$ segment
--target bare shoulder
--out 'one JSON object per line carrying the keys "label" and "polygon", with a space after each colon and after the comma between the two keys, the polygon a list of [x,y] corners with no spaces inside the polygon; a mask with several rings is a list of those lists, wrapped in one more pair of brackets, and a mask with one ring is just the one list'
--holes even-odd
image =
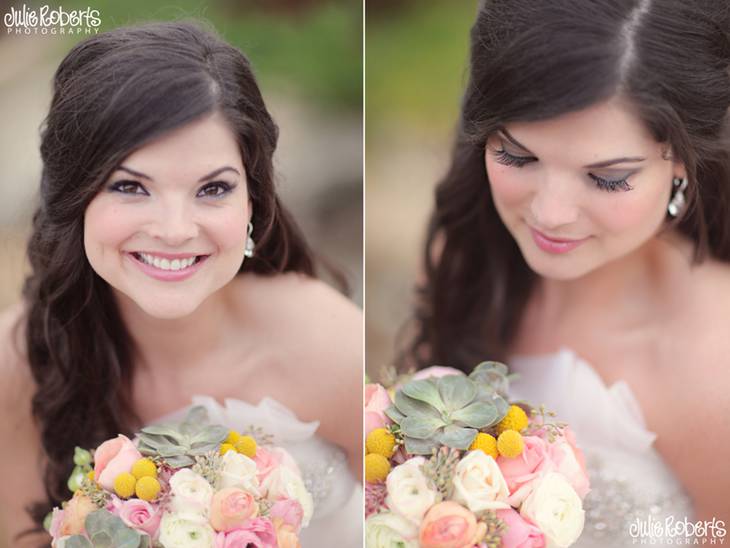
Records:
{"label": "bare shoulder", "polygon": [[730,489],[730,475],[725,464],[730,461],[730,349],[730,264],[711,261],[697,267],[690,287],[684,288],[688,296],[687,305],[672,327],[670,341],[664,354],[671,377],[661,382],[670,384],[671,390],[661,391],[661,404],[664,420],[657,446],[688,491],[694,502],[697,519],[721,519],[730,524],[730,509],[727,505],[727,493]]}
{"label": "bare shoulder", "polygon": [[30,373],[24,350],[22,317],[24,310],[20,303],[0,312],[0,439],[13,441],[5,444],[0,456],[0,469],[13,471],[0,484],[0,530],[6,538],[8,546],[37,546],[40,539],[36,536],[24,537],[22,541],[14,538],[18,533],[32,527],[32,522],[23,508],[30,503],[44,498],[41,479],[40,454],[40,439],[32,417],[31,402],[35,386]]}
{"label": "bare shoulder", "polygon": [[363,370],[363,315],[359,307],[322,281],[298,274],[286,274],[269,277],[243,276],[238,288],[243,314],[254,315],[257,331],[262,329],[267,340],[286,356],[287,377],[297,388],[301,418],[320,421],[319,434],[345,449],[348,453],[353,471],[359,475],[361,450]]}

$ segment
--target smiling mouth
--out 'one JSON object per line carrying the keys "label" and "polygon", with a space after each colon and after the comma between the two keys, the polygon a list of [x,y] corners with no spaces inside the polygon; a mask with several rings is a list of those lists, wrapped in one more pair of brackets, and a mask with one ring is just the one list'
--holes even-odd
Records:
{"label": "smiling mouth", "polygon": [[140,263],[156,268],[162,271],[167,271],[174,272],[186,270],[206,259],[210,255],[200,255],[190,256],[186,258],[167,259],[144,253],[135,252],[131,252],[132,257]]}

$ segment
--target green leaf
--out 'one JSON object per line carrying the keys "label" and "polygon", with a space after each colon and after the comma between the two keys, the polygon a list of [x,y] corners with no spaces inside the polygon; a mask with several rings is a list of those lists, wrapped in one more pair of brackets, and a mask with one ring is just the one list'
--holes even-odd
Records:
{"label": "green leaf", "polygon": [[408,382],[401,390],[407,396],[413,399],[427,403],[439,411],[443,413],[446,409],[435,383],[432,379],[422,379]]}
{"label": "green leaf", "polygon": [[490,402],[475,402],[463,408],[455,411],[451,415],[451,420],[459,423],[463,426],[467,426],[478,429],[487,427],[494,423],[498,416],[497,410],[494,404]]}
{"label": "green leaf", "polygon": [[410,454],[421,455],[430,455],[433,449],[437,448],[437,443],[433,440],[422,440],[408,437],[404,437],[405,447],[406,452]]}
{"label": "green leaf", "polygon": [[397,391],[394,402],[397,409],[406,416],[419,416],[440,418],[441,416],[438,410],[428,404],[418,400],[410,398],[401,391]]}
{"label": "green leaf", "polygon": [[90,541],[85,537],[81,535],[73,535],[66,540],[65,545],[64,543],[65,548],[94,548]]}
{"label": "green leaf", "polygon": [[405,436],[420,439],[429,439],[442,427],[446,425],[441,419],[430,417],[405,417],[400,424],[401,430]]}
{"label": "green leaf", "polygon": [[195,456],[201,456],[212,451],[218,451],[220,443],[215,444],[209,444],[203,445],[201,444],[190,448],[187,452],[188,455]]}
{"label": "green leaf", "polygon": [[168,424],[156,424],[147,426],[141,429],[140,433],[161,436],[167,436],[171,438],[176,440],[181,438],[181,434],[179,430],[173,426]]}
{"label": "green leaf", "polygon": [[474,382],[462,375],[447,375],[438,379],[438,389],[441,397],[445,405],[446,411],[449,412],[463,408],[473,400],[477,394],[477,388]]}
{"label": "green leaf", "polygon": [[437,435],[438,441],[442,444],[455,449],[466,450],[470,446],[478,432],[476,429],[468,428],[464,428],[454,425],[450,425],[445,428]]}
{"label": "green leaf", "polygon": [[179,446],[169,445],[157,447],[157,453],[161,456],[166,458],[171,457],[184,456],[187,452],[187,448]]}
{"label": "green leaf", "polygon": [[173,457],[167,458],[165,460],[171,467],[176,468],[181,468],[194,465],[196,461],[192,458],[187,456],[177,456]]}
{"label": "green leaf", "polygon": [[94,547],[95,548],[116,548],[116,547],[110,534],[105,531],[101,531],[91,536],[91,541]]}
{"label": "green leaf", "polygon": [[391,405],[388,409],[386,409],[384,413],[388,417],[394,422],[398,425],[405,417],[405,415],[399,411],[395,405]]}
{"label": "green leaf", "polygon": [[220,425],[212,425],[196,433],[191,437],[190,442],[191,446],[195,446],[195,444],[219,444],[228,437],[228,429]]}

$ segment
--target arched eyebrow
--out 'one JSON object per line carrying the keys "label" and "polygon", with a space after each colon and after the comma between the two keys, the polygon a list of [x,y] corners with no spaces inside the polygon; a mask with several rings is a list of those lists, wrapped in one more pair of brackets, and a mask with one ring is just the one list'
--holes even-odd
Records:
{"label": "arched eyebrow", "polygon": [[[615,164],[631,162],[641,162],[647,159],[643,157],[622,157],[618,158],[612,159],[589,164],[582,167],[586,169],[591,169],[607,167]],[[500,127],[498,130],[504,138],[517,147],[536,158],[538,157],[512,136],[504,127]]]}
{"label": "arched eyebrow", "polygon": [[[199,179],[198,182],[203,182],[213,178],[222,173],[227,171],[231,171],[235,173],[240,176],[240,174],[238,170],[230,166],[224,166],[219,168]],[[124,171],[136,177],[143,178],[150,181],[154,181],[154,179],[148,175],[129,168],[125,166],[120,166],[116,169],[119,170]]]}

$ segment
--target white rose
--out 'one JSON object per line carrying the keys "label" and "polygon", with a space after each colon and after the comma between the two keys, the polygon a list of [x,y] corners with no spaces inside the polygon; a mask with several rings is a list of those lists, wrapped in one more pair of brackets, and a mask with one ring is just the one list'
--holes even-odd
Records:
{"label": "white rose", "polygon": [[418,548],[418,529],[416,525],[410,521],[399,515],[391,512],[384,512],[369,516],[365,523],[365,544],[366,548]]}
{"label": "white rose", "polygon": [[171,508],[173,512],[191,514],[199,514],[207,517],[212,497],[214,493],[211,485],[205,478],[189,469],[185,468],[178,471],[172,476],[169,483],[171,490]]}
{"label": "white rose", "polygon": [[280,466],[275,469],[263,480],[262,487],[266,495],[269,500],[275,500],[283,498],[292,499],[299,502],[303,510],[302,527],[306,527],[309,523],[313,512],[314,506],[312,495],[308,492],[300,475],[290,468],[285,466]]}
{"label": "white rose", "polygon": [[565,478],[559,473],[551,472],[537,480],[532,492],[523,503],[520,510],[521,515],[539,527],[545,536],[548,548],[559,547],[568,547],[578,539],[583,529],[585,516],[581,499]]}
{"label": "white rose", "polygon": [[421,468],[425,461],[425,457],[414,457],[399,465],[388,474],[386,481],[387,490],[386,505],[393,511],[417,524],[421,521],[424,515],[438,500],[438,493],[430,485]]}
{"label": "white rose", "polygon": [[510,505],[506,502],[509,495],[509,489],[501,471],[495,459],[480,450],[469,451],[456,466],[453,479],[454,491],[454,500],[465,505],[474,513],[486,510],[509,509]]}
{"label": "white rose", "polygon": [[158,540],[164,548],[209,548],[214,545],[215,537],[215,532],[209,524],[207,518],[197,513],[165,513],[161,519]]}
{"label": "white rose", "polygon": [[223,456],[221,460],[221,475],[220,488],[234,487],[239,488],[255,496],[260,496],[259,483],[257,477],[257,466],[254,460],[242,454],[232,451],[227,451]]}

